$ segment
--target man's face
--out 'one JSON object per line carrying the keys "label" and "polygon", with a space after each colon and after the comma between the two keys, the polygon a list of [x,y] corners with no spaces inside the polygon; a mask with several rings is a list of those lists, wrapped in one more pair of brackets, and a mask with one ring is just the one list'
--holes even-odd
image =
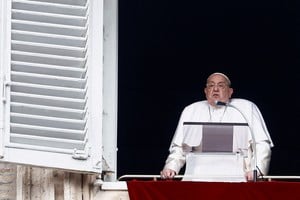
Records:
{"label": "man's face", "polygon": [[215,105],[216,100],[217,101],[226,102],[230,99],[233,92],[233,89],[227,84],[229,84],[227,80],[221,75],[215,74],[217,75],[213,75],[207,79],[207,84],[204,90],[207,100],[211,105]]}

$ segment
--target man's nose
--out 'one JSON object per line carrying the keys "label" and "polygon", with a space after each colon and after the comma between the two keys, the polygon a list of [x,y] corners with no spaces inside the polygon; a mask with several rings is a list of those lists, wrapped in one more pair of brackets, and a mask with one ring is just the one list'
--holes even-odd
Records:
{"label": "man's nose", "polygon": [[219,90],[219,86],[218,85],[214,85],[213,88],[214,92],[215,91]]}

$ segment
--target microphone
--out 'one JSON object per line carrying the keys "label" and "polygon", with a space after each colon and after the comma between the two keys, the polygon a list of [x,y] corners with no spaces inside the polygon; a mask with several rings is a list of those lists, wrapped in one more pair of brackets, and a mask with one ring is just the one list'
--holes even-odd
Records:
{"label": "microphone", "polygon": [[224,102],[216,100],[215,103],[216,106],[228,106],[233,108],[239,112],[243,117],[244,119],[247,123],[249,127],[251,135],[253,142],[252,140],[253,150],[254,162],[253,177],[253,181],[256,182],[257,180],[257,157],[256,146],[256,142],[254,134],[251,126],[250,125],[248,120],[245,115],[240,109],[233,105],[226,102]]}
{"label": "microphone", "polygon": [[227,106],[228,104],[228,103],[220,101],[215,101],[215,105],[220,106]]}

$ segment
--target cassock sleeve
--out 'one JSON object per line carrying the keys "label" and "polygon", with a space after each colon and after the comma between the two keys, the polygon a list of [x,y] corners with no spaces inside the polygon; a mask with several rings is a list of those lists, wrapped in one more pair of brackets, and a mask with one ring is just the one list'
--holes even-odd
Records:
{"label": "cassock sleeve", "polygon": [[174,144],[174,145],[170,147],[170,154],[169,154],[165,164],[164,169],[169,169],[173,170],[178,174],[180,170],[183,166],[185,163],[185,154],[181,146],[178,146]]}

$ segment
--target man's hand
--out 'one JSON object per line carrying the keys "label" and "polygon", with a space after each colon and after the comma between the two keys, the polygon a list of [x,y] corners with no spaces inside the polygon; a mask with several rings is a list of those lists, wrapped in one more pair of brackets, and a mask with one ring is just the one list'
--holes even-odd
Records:
{"label": "man's hand", "polygon": [[168,169],[163,169],[160,173],[162,179],[170,179],[175,178],[173,177],[177,174],[176,173],[174,170]]}
{"label": "man's hand", "polygon": [[[248,182],[253,181],[254,181],[254,175],[253,171],[250,171],[246,172],[246,173],[245,177],[246,175],[246,179]],[[259,171],[257,175],[259,178],[260,174]]]}

